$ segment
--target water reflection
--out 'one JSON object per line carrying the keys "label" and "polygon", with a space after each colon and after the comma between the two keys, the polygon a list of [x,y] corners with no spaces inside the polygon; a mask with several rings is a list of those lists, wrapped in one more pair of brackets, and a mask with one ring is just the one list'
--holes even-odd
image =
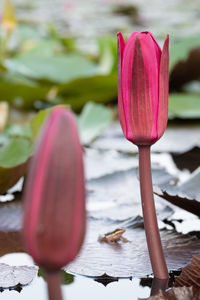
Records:
{"label": "water reflection", "polygon": [[[81,298],[89,300],[103,300],[101,299],[109,300],[114,298],[116,300],[126,299],[127,300],[135,300],[139,298],[137,297],[144,298],[150,295],[150,287],[141,287],[139,279],[135,279],[131,280],[127,279],[119,279],[118,281],[110,283],[106,287],[100,283],[97,282],[92,279],[81,276],[75,276],[73,282],[72,280],[70,284],[62,285],[62,291],[65,299],[70,300],[76,300]],[[36,300],[34,299],[48,300],[46,283],[43,278],[41,274],[35,278],[30,285],[23,287],[20,293],[15,290],[4,290],[0,295],[0,299],[7,300],[13,300],[17,299],[24,300]],[[27,254],[21,253],[12,253],[4,256],[0,258],[0,263],[6,263],[12,265],[26,265],[33,266],[34,264],[31,258]]]}

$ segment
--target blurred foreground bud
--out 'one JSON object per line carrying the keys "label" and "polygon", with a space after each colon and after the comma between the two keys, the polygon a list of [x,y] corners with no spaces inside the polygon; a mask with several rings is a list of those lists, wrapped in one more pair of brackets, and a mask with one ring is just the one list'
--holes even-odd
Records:
{"label": "blurred foreground bud", "polygon": [[3,12],[2,17],[2,26],[8,31],[12,31],[16,28],[17,24],[15,12],[15,10],[11,0],[4,0]]}
{"label": "blurred foreground bud", "polygon": [[169,36],[166,37],[162,52],[153,35],[149,32],[133,32],[125,44],[122,33],[118,33],[118,103],[119,117],[123,132],[126,138],[133,143],[137,145],[151,145],[157,141],[163,134],[166,128],[168,117],[168,97],[169,75]]}
{"label": "blurred foreground bud", "polygon": [[84,177],[82,151],[73,114],[61,107],[57,107],[51,114],[46,122],[41,136],[36,146],[36,150],[32,160],[25,188],[24,199],[24,213],[23,236],[26,249],[28,253],[32,256],[36,263],[47,270],[52,271],[59,269],[74,259],[78,252],[84,239],[86,218],[85,207],[85,198]]}

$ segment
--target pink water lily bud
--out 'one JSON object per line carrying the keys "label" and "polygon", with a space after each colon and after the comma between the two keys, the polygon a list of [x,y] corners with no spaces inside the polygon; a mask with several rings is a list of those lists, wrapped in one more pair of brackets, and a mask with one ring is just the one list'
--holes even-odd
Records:
{"label": "pink water lily bud", "polygon": [[53,110],[46,122],[41,135],[37,143],[33,159],[31,163],[26,182],[24,196],[24,210],[23,237],[26,250],[32,256],[36,263],[47,270],[55,270],[60,268],[72,261],[78,253],[84,239],[86,218],[85,205],[85,197],[84,176],[82,150],[73,114],[61,107],[58,107]]}
{"label": "pink water lily bud", "polygon": [[168,117],[169,69],[169,36],[166,37],[162,51],[152,33],[148,32],[133,32],[125,44],[122,34],[118,32],[118,103],[119,117],[122,129],[125,136],[128,140],[137,145],[150,145],[156,142],[163,134],[166,128]]}

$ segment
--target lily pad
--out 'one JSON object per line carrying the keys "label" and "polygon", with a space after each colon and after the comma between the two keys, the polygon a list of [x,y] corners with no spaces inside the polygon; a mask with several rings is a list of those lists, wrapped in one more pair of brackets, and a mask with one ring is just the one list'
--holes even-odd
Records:
{"label": "lily pad", "polygon": [[102,131],[111,124],[112,118],[112,111],[109,109],[100,104],[96,104],[91,102],[88,102],[84,107],[80,115],[77,120],[78,120],[78,124],[80,133],[80,137],[82,142],[84,145],[88,144],[94,140],[97,136],[99,136]]}
{"label": "lily pad", "polygon": [[98,66],[79,55],[75,54],[62,55],[58,56],[54,56],[38,54],[31,54],[27,54],[21,55],[17,57],[11,58],[5,60],[5,67],[11,72],[32,78],[38,80],[42,79],[46,79],[52,82],[61,83],[68,82],[77,78],[86,77],[90,77],[94,75],[99,73]]}
{"label": "lily pad", "polygon": [[29,284],[34,278],[37,274],[38,270],[38,267],[34,266],[12,266],[5,264],[1,263],[0,266],[0,288],[12,288],[17,286],[18,285],[19,285],[23,286]]}
{"label": "lily pad", "polygon": [[[89,276],[99,276],[104,273],[114,277],[141,277],[152,273],[151,267],[148,254],[145,237],[145,233],[143,229],[132,229],[126,228],[126,237],[130,242],[125,243],[121,242],[115,245],[110,245],[106,243],[98,243],[98,235],[103,228],[108,230],[109,222],[99,222],[91,219],[88,226],[88,231],[85,243],[80,254],[78,256],[76,260],[66,267],[66,271]],[[161,231],[161,237],[169,271],[170,270],[174,270],[184,266],[190,261],[193,254],[199,253],[200,241],[197,241],[194,237],[183,235],[170,231]]]}
{"label": "lily pad", "polygon": [[[200,126],[197,124],[191,124],[183,125],[185,124],[178,125],[169,124],[164,134],[159,141],[155,143],[152,147],[152,152],[165,152],[163,153],[169,152],[182,153],[187,151],[196,146],[200,145]],[[120,124],[116,122],[103,132],[103,134],[92,144],[93,148],[101,150],[115,150],[126,153],[137,153],[138,151],[137,147],[133,144],[124,138]],[[187,135],[187,139],[185,138]]]}
{"label": "lily pad", "polygon": [[170,118],[191,119],[199,119],[200,117],[200,94],[188,94],[179,93],[175,94],[170,94],[169,99],[169,108]]}
{"label": "lily pad", "polygon": [[184,182],[183,183],[176,186],[169,186],[169,185],[162,188],[162,192],[158,192],[157,194],[171,203],[180,207],[200,217],[200,193],[199,188],[200,172],[200,168],[197,169],[197,170],[193,172],[189,179]]}
{"label": "lily pad", "polygon": [[[112,101],[117,99],[117,74],[110,74],[108,75],[101,75],[95,76],[88,78],[80,78],[64,84],[58,85],[58,95],[63,97],[63,101],[61,103],[70,104],[71,108],[75,111],[80,111],[83,106],[89,101],[92,101],[100,103],[108,103]],[[58,104],[60,103],[60,99],[58,103],[57,101],[53,101],[54,104]]]}
{"label": "lily pad", "polygon": [[3,101],[7,100],[10,104],[19,109],[30,109],[34,107],[34,104],[36,100],[46,99],[45,98],[50,88],[45,86],[37,85],[24,84],[9,82],[0,82],[0,100]]}
{"label": "lily pad", "polygon": [[15,138],[15,139],[8,140],[10,141],[4,145],[0,147],[0,194],[4,193],[5,192],[10,188],[15,185],[20,178],[26,173],[29,161],[29,159],[32,153],[32,144],[29,140],[20,138],[19,139]]}

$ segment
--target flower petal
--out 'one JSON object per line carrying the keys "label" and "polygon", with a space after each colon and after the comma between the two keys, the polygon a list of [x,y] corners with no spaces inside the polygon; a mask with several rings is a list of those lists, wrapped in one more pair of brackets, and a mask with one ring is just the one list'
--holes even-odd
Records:
{"label": "flower petal", "polygon": [[154,36],[151,32],[147,31],[145,32],[143,33],[145,33],[149,35],[150,35],[154,42],[156,53],[157,59],[160,64],[160,60],[161,54],[162,52],[160,47]]}
{"label": "flower petal", "polygon": [[169,86],[169,36],[168,34],[165,40],[161,56],[160,66],[159,77],[159,99],[158,120],[158,138],[160,138],[163,134],[166,128],[168,119],[168,106]]}
{"label": "flower petal", "polygon": [[123,55],[125,44],[123,37],[121,33],[118,33],[118,71],[118,111],[120,123],[123,131],[126,136],[126,127],[125,114],[123,101],[122,94],[121,78],[122,72],[122,65]]}
{"label": "flower petal", "polygon": [[146,34],[136,34],[131,44],[125,46],[122,68],[122,92],[124,99],[124,107],[126,108],[127,122],[127,133],[126,137],[131,141],[137,144],[151,144],[157,136],[157,122],[158,100],[158,92],[159,66],[156,55],[155,46],[151,36]]}

